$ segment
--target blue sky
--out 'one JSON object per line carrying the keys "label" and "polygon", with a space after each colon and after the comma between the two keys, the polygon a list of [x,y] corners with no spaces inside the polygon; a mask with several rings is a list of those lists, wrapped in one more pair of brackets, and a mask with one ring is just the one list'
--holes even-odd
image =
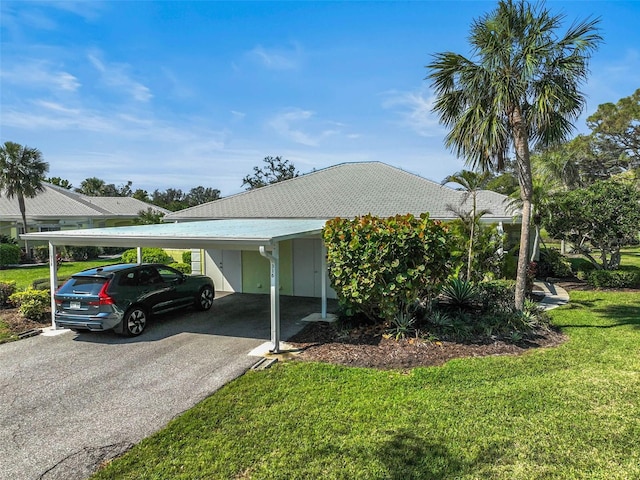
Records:
{"label": "blue sky", "polygon": [[[243,190],[241,181],[266,156],[281,156],[292,161],[301,173],[348,161],[381,161],[437,181],[465,166],[442,145],[445,132],[431,112],[432,96],[425,67],[434,53],[446,51],[469,54],[467,39],[472,20],[494,9],[497,2],[474,1],[370,2],[182,2],[122,1],[49,2],[1,1],[0,139],[39,148],[50,165],[50,175],[66,178],[76,186],[92,175],[119,186],[131,179],[134,188],[153,189],[179,188],[186,190],[199,185],[221,189],[223,197]],[[550,11],[566,15],[565,26],[590,16],[600,18],[604,43],[592,58],[590,78],[584,88],[588,101],[586,112],[576,124],[576,133],[586,131],[585,118],[602,103],[615,102],[640,88],[640,1],[547,1]]]}

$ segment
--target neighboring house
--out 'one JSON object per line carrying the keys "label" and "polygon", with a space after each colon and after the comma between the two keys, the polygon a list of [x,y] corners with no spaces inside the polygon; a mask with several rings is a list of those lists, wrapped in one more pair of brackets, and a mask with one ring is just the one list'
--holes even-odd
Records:
{"label": "neighboring house", "polygon": [[[25,198],[25,205],[28,228],[29,232],[43,232],[78,229],[101,227],[126,226],[134,224],[140,212],[149,209],[166,214],[171,212],[131,197],[92,197],[77,193],[51,184],[44,183],[45,190],[33,198]],[[16,198],[9,199],[4,194],[0,199],[0,233],[18,239],[18,234],[23,233],[22,219]],[[37,245],[30,242],[29,247]]]}
{"label": "neighboring house", "polygon": [[[341,164],[287,180],[166,215],[163,219],[168,222],[186,222],[202,220],[241,219],[315,219],[326,220],[337,217],[348,218],[369,214],[384,217],[410,213],[417,216],[427,211],[432,219],[448,221],[456,218],[450,207],[460,207],[463,193],[394,167],[378,162],[362,162]],[[212,277],[218,290],[248,293],[269,293],[269,262],[256,251],[244,250],[197,250],[192,253],[194,269]],[[324,249],[320,238],[301,238],[280,242],[280,294],[299,296],[321,296],[321,268]],[[500,224],[509,235],[516,235],[519,229],[507,204],[509,197],[490,191],[480,191],[477,198],[477,209],[491,211],[482,218],[482,222]],[[471,211],[470,198],[462,209]]]}

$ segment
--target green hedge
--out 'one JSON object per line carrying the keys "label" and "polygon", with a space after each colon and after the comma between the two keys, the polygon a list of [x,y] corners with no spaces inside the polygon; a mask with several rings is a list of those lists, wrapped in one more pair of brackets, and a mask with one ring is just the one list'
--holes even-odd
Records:
{"label": "green hedge", "polygon": [[0,306],[5,306],[8,304],[10,296],[16,292],[16,281],[8,281],[6,282],[0,282]]}
{"label": "green hedge", "polygon": [[9,297],[9,301],[13,304],[17,306],[21,314],[26,318],[34,320],[38,320],[42,319],[50,308],[50,296],[49,291],[30,289],[24,291],[15,293]]}
{"label": "green hedge", "polygon": [[0,266],[14,265],[19,263],[20,259],[21,250],[18,245],[2,243],[0,245]]}
{"label": "green hedge", "polygon": [[[166,253],[162,248],[142,248],[142,263],[154,263],[169,264],[174,262],[173,258]],[[137,263],[137,249],[129,249],[122,253],[122,263]]]}
{"label": "green hedge", "polygon": [[190,274],[192,270],[191,265],[185,263],[175,262],[168,265],[173,268],[174,268],[179,271],[186,274]]}
{"label": "green hedge", "polygon": [[606,270],[595,270],[588,273],[587,278],[587,283],[592,286],[598,288],[633,288],[640,287],[640,271]]}

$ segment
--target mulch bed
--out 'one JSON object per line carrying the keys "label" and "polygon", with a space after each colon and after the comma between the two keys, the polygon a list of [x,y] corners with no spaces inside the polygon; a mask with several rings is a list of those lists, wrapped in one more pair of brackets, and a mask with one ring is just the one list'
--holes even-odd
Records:
{"label": "mulch bed", "polygon": [[396,369],[405,370],[422,366],[437,366],[455,358],[478,357],[501,355],[517,355],[535,348],[552,347],[562,344],[567,340],[567,336],[553,329],[535,334],[525,341],[514,343],[497,340],[476,343],[472,342],[465,343],[442,341],[429,341],[417,338],[402,339],[398,340],[384,336],[381,332],[373,333],[364,329],[352,330],[346,334],[337,330],[334,325],[324,322],[315,322],[306,326],[303,330],[287,341],[302,352],[293,357],[297,360],[323,362],[355,367],[363,367],[381,369]]}

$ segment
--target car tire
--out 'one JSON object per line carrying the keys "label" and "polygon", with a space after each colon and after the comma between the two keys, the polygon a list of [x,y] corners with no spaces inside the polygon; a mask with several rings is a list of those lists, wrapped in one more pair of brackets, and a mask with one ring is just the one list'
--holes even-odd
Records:
{"label": "car tire", "polygon": [[125,313],[123,320],[123,334],[126,336],[132,337],[140,335],[146,327],[148,315],[145,309],[139,306],[134,306]]}
{"label": "car tire", "polygon": [[212,305],[214,297],[214,289],[210,286],[206,285],[201,288],[196,299],[195,305],[198,310],[205,311],[210,309]]}

